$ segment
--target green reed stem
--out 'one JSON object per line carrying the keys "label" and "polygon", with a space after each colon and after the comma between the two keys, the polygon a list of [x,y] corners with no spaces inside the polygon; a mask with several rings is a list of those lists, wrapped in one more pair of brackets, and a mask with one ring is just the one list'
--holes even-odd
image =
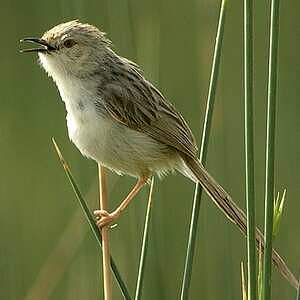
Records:
{"label": "green reed stem", "polygon": [[153,192],[154,181],[154,177],[152,177],[150,189],[149,193],[147,209],[145,219],[143,236],[142,245],[139,264],[139,268],[136,286],[135,299],[136,300],[141,300],[142,298],[142,289],[144,280],[145,266],[146,258],[148,250],[149,232],[149,225],[151,217],[152,196]]}
{"label": "green reed stem", "polygon": [[[92,215],[76,183],[68,165],[62,155],[61,151],[56,143],[54,138],[51,138],[61,163],[67,176],[75,194],[77,199],[84,214],[93,233],[96,239],[99,244],[102,250],[102,240],[101,235]],[[127,300],[131,300],[131,298],[125,283],[122,278],[114,261],[112,257],[110,257],[111,268],[116,279],[123,296]]]}
{"label": "green reed stem", "polygon": [[253,5],[252,0],[244,0],[244,100],[245,106],[244,105],[245,146],[245,164],[246,196],[247,218],[247,260],[248,268],[247,266],[248,278],[248,300],[256,300],[257,291],[256,284],[256,250],[255,227],[255,200],[254,177],[254,157],[253,134],[253,57]]}
{"label": "green reed stem", "polygon": [[271,3],[270,31],[269,50],[268,88],[267,113],[267,126],[266,149],[265,193],[265,220],[264,224],[265,244],[263,277],[263,300],[271,300],[271,289],[272,267],[272,238],[273,224],[274,202],[274,170],[275,148],[276,103],[277,81],[277,60],[278,44],[279,22],[279,0],[272,0]]}
{"label": "green reed stem", "polygon": [[299,274],[299,282],[297,290],[297,296],[296,300],[300,300],[300,271]]}
{"label": "green reed stem", "polygon": [[[214,103],[218,77],[221,53],[222,41],[223,41],[225,18],[226,4],[226,0],[222,0],[221,5],[216,36],[214,53],[211,73],[208,93],[206,110],[202,135],[200,151],[200,161],[205,164],[207,153],[210,131],[212,119]],[[193,204],[190,222],[188,242],[185,261],[184,272],[181,290],[181,300],[187,300],[188,298],[191,279],[194,255],[198,221],[200,209],[202,192],[201,186],[197,183],[195,188],[194,195]]]}

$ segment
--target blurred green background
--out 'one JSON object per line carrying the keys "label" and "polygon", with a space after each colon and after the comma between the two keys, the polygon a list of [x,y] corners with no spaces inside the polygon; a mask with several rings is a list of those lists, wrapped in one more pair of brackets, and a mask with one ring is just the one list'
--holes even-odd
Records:
{"label": "blurred green background", "polygon": [[[76,18],[95,25],[107,32],[118,53],[138,62],[144,70],[145,74],[183,114],[193,130],[198,141],[201,133],[220,1],[205,0],[187,1],[158,0],[64,1],[11,0],[2,2],[0,13],[1,60],[0,159],[1,174],[0,187],[0,234],[1,238],[0,257],[0,300],[32,299],[101,299],[102,283],[100,251],[80,211],[51,143],[52,135],[56,138],[91,208],[97,208],[97,171],[95,163],[84,158],[68,140],[65,119],[65,110],[55,86],[38,65],[36,55],[19,55],[19,39],[26,36],[40,36],[44,31],[61,22]],[[300,68],[299,55],[300,51],[299,0],[282,1],[280,17],[279,74],[276,149],[276,192],[287,188],[287,199],[279,235],[275,245],[296,274],[300,265],[300,228],[299,224],[300,110]],[[244,195],[243,85],[242,78],[243,12],[242,1],[229,1],[215,111],[207,165],[209,170],[241,206],[245,208]],[[153,214],[143,299],[179,299],[194,185],[180,175],[167,177],[163,182],[156,180],[153,203]],[[240,274],[240,262],[245,259],[245,240],[237,229],[231,225],[206,197],[202,204],[190,299],[241,299]],[[255,107],[255,148],[257,220],[261,225],[263,216],[267,58],[268,47],[269,1],[255,1],[254,55]],[[130,290],[134,292],[148,188],[141,193],[118,223],[118,227],[111,231],[112,253]],[[134,182],[133,178],[122,177],[109,173],[109,193],[111,209],[116,206]],[[274,271],[273,299],[294,299],[295,291]],[[114,283],[114,299],[122,299],[119,291]]]}

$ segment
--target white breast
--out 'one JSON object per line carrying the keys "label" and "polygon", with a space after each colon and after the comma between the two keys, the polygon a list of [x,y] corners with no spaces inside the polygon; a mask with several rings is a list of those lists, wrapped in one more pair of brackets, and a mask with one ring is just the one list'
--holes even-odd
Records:
{"label": "white breast", "polygon": [[97,81],[79,79],[73,76],[67,75],[65,71],[58,62],[50,57],[40,54],[40,59],[43,66],[47,72],[55,81],[60,93],[61,97],[65,104],[67,112],[67,124],[69,136],[82,154],[104,164],[119,173],[124,173],[136,176],[148,176],[153,172],[163,173],[168,170],[177,168],[179,160],[177,155],[170,155],[168,146],[158,142],[145,134],[129,128],[116,121],[111,117],[105,117],[96,110],[95,100],[102,101],[97,94]]}
{"label": "white breast", "polygon": [[87,81],[79,79],[66,73],[65,69],[58,59],[40,53],[39,56],[41,64],[46,71],[54,80],[59,90],[62,99],[65,104],[67,112],[67,124],[69,137],[81,152],[85,156],[92,158],[98,162],[102,162],[112,168],[119,169],[119,166],[112,166],[118,161],[119,141],[116,128],[111,119],[102,117],[96,110],[95,100],[100,101],[101,99],[97,98],[97,82],[91,80]]}
{"label": "white breast", "polygon": [[67,112],[67,124],[69,137],[84,155],[92,158],[98,161],[105,159],[105,154],[109,151],[108,146],[108,142],[110,139],[112,125],[111,121],[103,117],[96,110],[95,102],[96,100],[96,92],[94,87],[77,80],[65,81],[60,80],[58,86],[62,99],[65,104]]}

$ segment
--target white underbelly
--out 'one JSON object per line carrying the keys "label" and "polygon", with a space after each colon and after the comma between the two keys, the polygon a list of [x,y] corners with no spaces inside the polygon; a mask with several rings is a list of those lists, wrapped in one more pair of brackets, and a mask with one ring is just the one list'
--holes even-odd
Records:
{"label": "white underbelly", "polygon": [[[72,141],[81,152],[85,156],[93,159],[99,163],[103,163],[104,165],[120,174],[124,173],[138,177],[143,176],[148,176],[156,172],[162,173],[168,170],[176,168],[178,161],[178,156],[173,156],[169,147],[155,140],[146,134],[129,128],[116,120],[107,113],[97,111],[92,96],[91,89],[85,89],[83,93],[81,85],[73,85],[73,89],[60,88],[62,98],[66,105],[67,113],[67,124],[69,136]],[[96,100],[101,102],[101,99]]]}
{"label": "white underbelly", "polygon": [[95,101],[101,103],[101,99],[98,98],[97,90],[98,86],[96,82],[80,80],[76,78],[68,76],[52,75],[56,82],[62,98],[66,106],[67,114],[67,124],[69,136],[72,141],[77,147],[83,155],[93,159],[98,162],[119,173],[124,173],[138,177],[143,176],[148,176],[155,172],[162,173],[168,170],[176,168],[180,160],[176,152],[172,153],[172,149],[166,145],[157,141],[146,134],[137,131],[129,128],[111,117],[108,113],[96,111]]}
{"label": "white underbelly", "polygon": [[128,174],[136,177],[152,175],[152,173],[159,172],[163,173],[176,167],[178,163],[178,156],[172,157],[168,148],[145,134],[129,128],[125,126],[113,119],[107,118],[103,118],[98,115],[92,114],[88,117],[83,118],[87,121],[83,123],[73,116],[69,114],[67,116],[67,121],[69,137],[81,152],[84,155],[100,163],[120,174]]}
{"label": "white underbelly", "polygon": [[69,137],[74,144],[78,147],[82,154],[99,162],[103,162],[108,154],[109,152],[109,147],[108,142],[111,135],[111,131],[112,125],[110,121],[105,119],[98,116],[94,113],[85,111],[80,114],[85,114],[84,118],[80,117],[68,112],[67,117],[67,124]]}

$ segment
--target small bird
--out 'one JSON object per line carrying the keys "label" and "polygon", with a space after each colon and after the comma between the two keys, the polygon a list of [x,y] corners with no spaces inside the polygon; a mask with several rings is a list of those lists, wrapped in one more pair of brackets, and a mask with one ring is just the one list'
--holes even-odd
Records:
{"label": "small bird", "polygon": [[101,218],[98,223],[100,227],[106,225],[117,218],[152,175],[157,174],[161,176],[175,169],[194,181],[199,181],[213,198],[228,198],[227,194],[212,178],[203,167],[197,157],[197,147],[192,132],[183,118],[176,110],[150,82],[145,79],[139,67],[134,63],[125,58],[118,56],[110,47],[111,43],[101,31],[95,27],[75,20],[56,26],[45,33],[41,39],[35,38],[25,38],[24,41],[30,41],[41,45],[41,47],[23,50],[23,52],[37,52],[42,66],[55,82],[67,109],[67,126],[70,139],[74,143],[84,156],[91,158],[119,174],[127,174],[138,178],[137,183],[127,197],[113,213],[109,213],[102,211],[96,212]]}
{"label": "small bird", "polygon": [[[145,79],[138,65],[129,60],[118,55],[112,50],[111,43],[104,33],[94,26],[80,23],[77,19],[69,22],[60,24],[49,30],[40,38],[26,38],[22,40],[32,42],[40,46],[34,48],[21,50],[24,52],[34,52],[38,53],[40,63],[56,84],[67,111],[67,123],[69,138],[77,147],[83,155],[94,160],[119,174],[131,175],[137,178],[137,182],[129,194],[113,212],[98,210],[93,213],[100,218],[96,223],[101,228],[116,220],[134,197],[155,173],[161,177],[171,171],[177,171],[195,182],[199,182],[209,196],[231,221],[238,225],[241,231],[246,234],[247,230],[245,213],[236,205],[229,195],[213,178],[206,170],[197,157],[197,148],[193,134],[182,116],[171,103],[167,101],[158,89]],[[298,282],[274,249],[273,254],[274,264],[280,269],[282,274],[294,285]],[[263,243],[264,238],[261,232],[256,228],[256,238],[258,244]]]}

